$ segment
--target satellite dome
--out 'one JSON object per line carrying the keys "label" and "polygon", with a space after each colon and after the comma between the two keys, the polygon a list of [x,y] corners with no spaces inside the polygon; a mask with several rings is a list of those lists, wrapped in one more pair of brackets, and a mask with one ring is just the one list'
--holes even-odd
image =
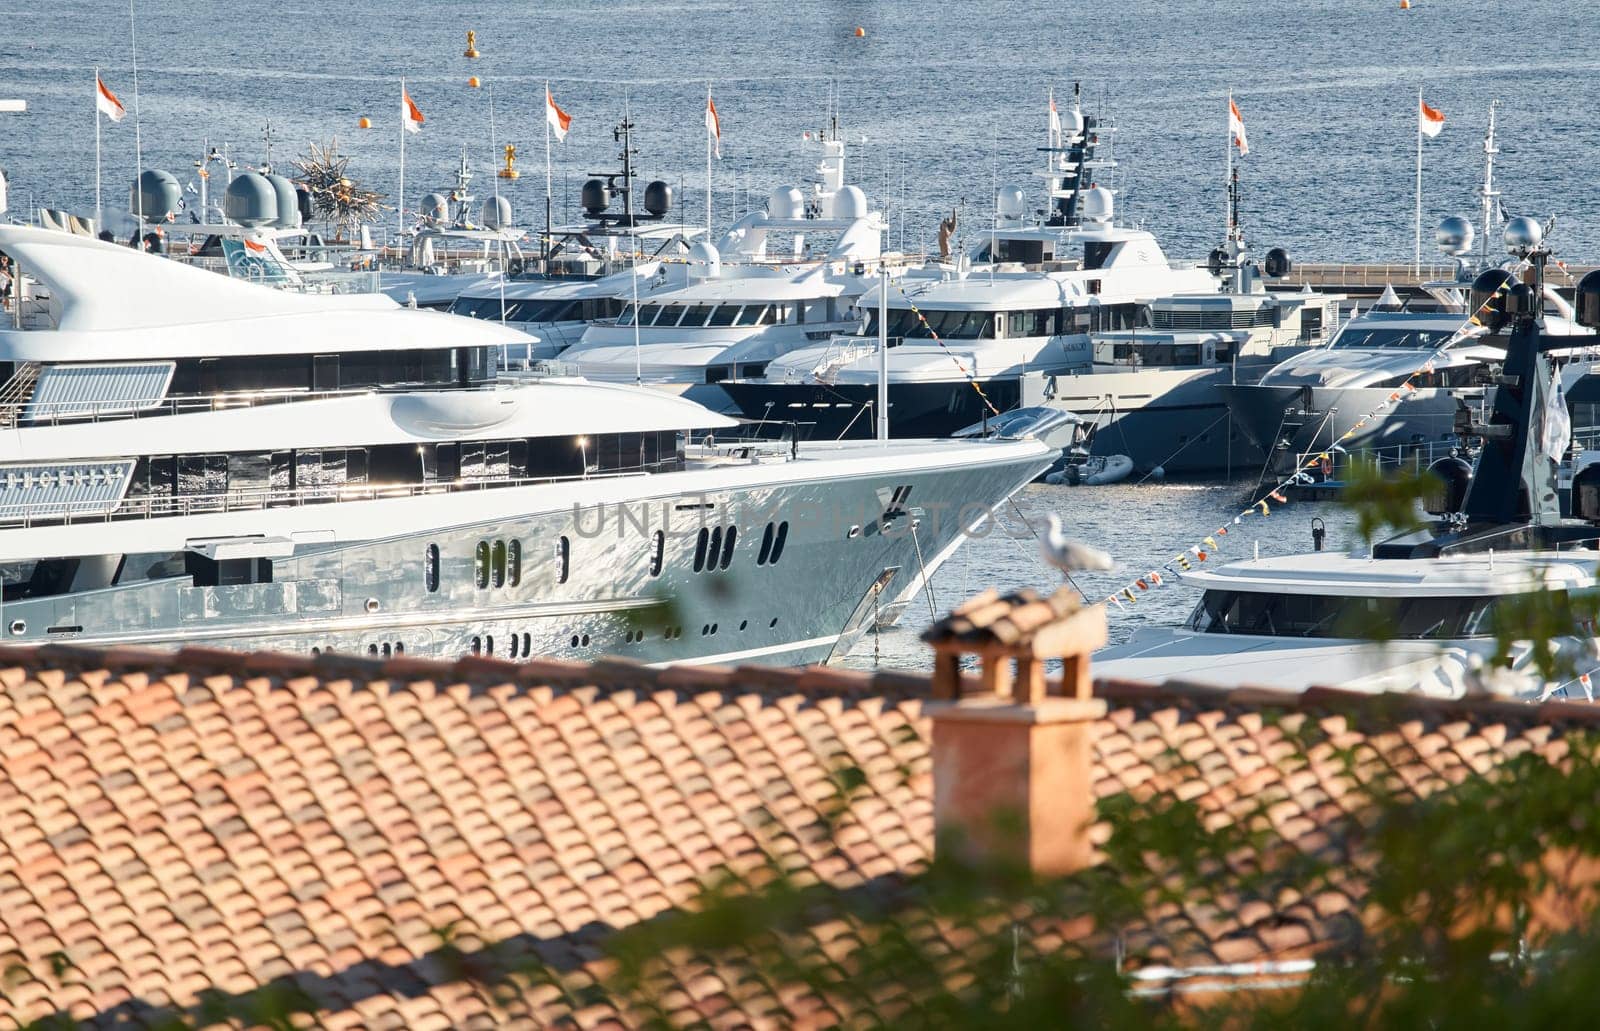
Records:
{"label": "satellite dome", "polygon": [[1458,215],[1452,215],[1443,219],[1436,230],[1436,241],[1441,253],[1457,257],[1470,253],[1475,240],[1475,233],[1472,223],[1465,217]]}
{"label": "satellite dome", "polygon": [[508,198],[501,196],[490,196],[485,198],[481,208],[480,219],[481,223],[489,229],[498,230],[510,227],[512,223],[512,211],[511,204]]}
{"label": "satellite dome", "polygon": [[1010,219],[1018,219],[1024,217],[1026,213],[1026,199],[1024,191],[1020,188],[1013,185],[1001,188],[996,194],[996,206],[999,216]]}
{"label": "satellite dome", "polygon": [[1527,216],[1517,216],[1507,222],[1504,231],[1504,240],[1507,250],[1514,255],[1523,256],[1538,247],[1542,241],[1543,231],[1539,223],[1534,219]]}
{"label": "satellite dome", "polygon": [[584,182],[581,189],[580,202],[586,214],[592,217],[600,215],[608,208],[611,200],[610,190],[603,180],[596,178],[590,178]]}
{"label": "satellite dome", "polygon": [[716,247],[708,241],[700,240],[691,245],[685,255],[691,277],[698,279],[717,278],[720,274],[720,254]]}
{"label": "satellite dome", "polygon": [[1600,329],[1600,269],[1588,273],[1580,280],[1576,288],[1574,298],[1575,317],[1578,324],[1593,329]]}
{"label": "satellite dome", "polygon": [[224,200],[224,215],[230,221],[245,227],[260,227],[274,225],[278,218],[278,203],[276,190],[266,176],[256,172],[245,172],[233,178],[226,188]]}
{"label": "satellite dome", "polygon": [[442,222],[447,220],[449,211],[448,200],[444,194],[437,192],[431,192],[423,196],[419,209],[419,214],[425,221]]}
{"label": "satellite dome", "polygon": [[1264,271],[1269,278],[1279,279],[1289,275],[1293,269],[1293,264],[1286,250],[1280,247],[1273,247],[1266,253],[1264,264]]}
{"label": "satellite dome", "polygon": [[1513,275],[1504,269],[1484,270],[1473,282],[1471,292],[1471,311],[1487,316],[1484,321],[1491,331],[1498,332],[1504,325],[1506,318],[1505,292],[1501,288],[1509,282],[1515,281]]}
{"label": "satellite dome", "polygon": [[275,173],[268,173],[265,177],[273,188],[277,206],[277,216],[274,224],[279,228],[292,229],[299,228],[301,224],[299,204],[295,185],[285,176]]}
{"label": "satellite dome", "polygon": [[165,220],[167,216],[179,212],[181,205],[181,189],[176,178],[172,174],[162,170],[151,169],[143,172],[135,182],[130,193],[129,209],[137,215],[142,212],[143,218],[148,222],[157,222]]}
{"label": "satellite dome", "polygon": [[804,195],[798,187],[790,185],[774,188],[768,199],[767,212],[770,217],[780,219],[798,219],[804,217],[805,205]]}
{"label": "satellite dome", "polygon": [[862,190],[854,185],[845,185],[835,194],[833,205],[834,218],[843,219],[856,219],[865,217],[868,209],[867,200]]}
{"label": "satellite dome", "polygon": [[1114,214],[1114,203],[1112,191],[1105,188],[1096,186],[1084,191],[1081,204],[1082,216],[1085,222],[1097,224],[1110,224]]}
{"label": "satellite dome", "polygon": [[671,208],[673,199],[671,186],[667,182],[660,180],[655,180],[646,185],[644,203],[646,211],[652,216],[659,217],[666,215]]}

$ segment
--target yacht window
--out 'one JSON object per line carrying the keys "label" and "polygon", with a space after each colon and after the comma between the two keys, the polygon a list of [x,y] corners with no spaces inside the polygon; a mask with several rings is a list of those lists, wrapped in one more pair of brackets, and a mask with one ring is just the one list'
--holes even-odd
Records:
{"label": "yacht window", "polygon": [[650,563],[650,573],[652,577],[661,575],[664,563],[664,531],[658,530],[653,532],[653,542]]}
{"label": "yacht window", "polygon": [[438,592],[440,579],[440,552],[437,544],[429,544],[425,550],[425,588],[430,593]]}
{"label": "yacht window", "polygon": [[506,543],[502,540],[496,540],[492,546],[491,569],[491,583],[494,588],[504,587],[506,576],[507,556]]}
{"label": "yacht window", "polygon": [[728,569],[734,553],[737,536],[737,527],[729,527],[724,539],[719,567],[723,570]]}
{"label": "yacht window", "polygon": [[1307,595],[1237,591],[1207,591],[1190,618],[1189,628],[1199,632],[1311,638],[1372,637],[1373,627],[1380,627],[1393,639],[1454,639],[1484,637],[1491,635],[1491,617],[1497,599],[1478,597],[1381,598]]}
{"label": "yacht window", "polygon": [[340,385],[340,355],[315,355],[312,361],[312,391],[337,391]]}
{"label": "yacht window", "polygon": [[768,564],[777,564],[782,556],[787,538],[789,524],[787,520],[779,522]]}
{"label": "yacht window", "polygon": [[666,326],[675,324],[678,316],[677,310],[669,306],[657,305],[647,305],[641,307],[639,317],[639,326],[653,326],[658,324]]}
{"label": "yacht window", "polygon": [[570,539],[564,535],[557,540],[555,551],[557,567],[557,583],[563,584],[568,581],[570,573],[570,562],[571,548]]}
{"label": "yacht window", "polygon": [[520,585],[521,575],[521,546],[519,540],[511,540],[507,545],[507,582],[514,587]]}
{"label": "yacht window", "polygon": [[720,526],[712,529],[710,535],[706,553],[705,569],[709,570],[717,568],[718,563],[718,557],[722,548],[723,530]]}
{"label": "yacht window", "polygon": [[463,442],[460,446],[460,459],[459,476],[464,479],[472,479],[483,478],[486,474],[486,444],[482,442]]}
{"label": "yacht window", "polygon": [[[1096,270],[1104,267],[1116,246],[1114,242],[1094,241],[1085,243],[1085,255],[1082,268],[1086,270]],[[1097,292],[1093,288],[1090,293]]]}
{"label": "yacht window", "polygon": [[724,327],[733,326],[735,318],[741,309],[739,305],[719,305],[712,310],[706,325],[713,327]]}
{"label": "yacht window", "polygon": [[634,324],[635,306],[631,304],[626,304],[617,318],[617,325],[622,326],[630,326]]}
{"label": "yacht window", "polygon": [[784,324],[792,322],[793,306],[789,305],[779,304],[769,306],[767,310],[767,317],[764,323],[777,324]]}
{"label": "yacht window", "polygon": [[766,311],[765,307],[761,305],[747,305],[741,309],[733,324],[742,327],[755,326],[761,324]]}
{"label": "yacht window", "polygon": [[1336,348],[1352,348],[1434,350],[1453,334],[1451,330],[1437,329],[1382,327],[1365,327],[1356,322],[1346,326],[1336,337],[1330,346]]}
{"label": "yacht window", "polygon": [[475,582],[479,590],[488,588],[490,580],[490,544],[486,541],[481,541],[476,545],[474,560]]}
{"label": "yacht window", "polygon": [[704,327],[708,317],[711,313],[713,307],[706,305],[694,305],[687,308],[679,324],[683,327]]}
{"label": "yacht window", "polygon": [[707,528],[703,527],[697,532],[696,547],[693,568],[696,574],[704,570],[708,548],[709,532]]}
{"label": "yacht window", "polygon": [[194,455],[179,457],[177,463],[178,493],[184,495],[207,495],[224,493],[227,488],[228,460],[226,455]]}
{"label": "yacht window", "polygon": [[774,524],[769,522],[764,529],[763,536],[756,561],[758,566],[766,565],[768,561],[773,547],[775,528]]}
{"label": "yacht window", "polygon": [[260,491],[269,488],[272,469],[271,455],[263,453],[256,454],[236,454],[228,457],[228,487],[230,491]]}

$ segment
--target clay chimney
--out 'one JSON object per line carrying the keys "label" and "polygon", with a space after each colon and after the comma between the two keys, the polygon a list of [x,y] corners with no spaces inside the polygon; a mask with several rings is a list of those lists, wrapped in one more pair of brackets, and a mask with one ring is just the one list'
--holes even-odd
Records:
{"label": "clay chimney", "polygon": [[[991,589],[966,602],[923,634],[935,651],[934,702],[930,705],[936,826],[942,844],[954,843],[972,858],[1024,861],[1036,875],[1063,875],[1082,869],[1094,860],[1088,831],[1093,815],[1092,735],[1095,721],[1105,714],[1104,702],[1091,697],[1089,654],[1107,640],[1104,608],[1082,606],[1075,592],[1064,587],[1047,599],[1027,590],[1002,597]],[[976,655],[980,663],[979,690],[964,693],[960,666],[965,655]],[[1043,670],[1046,659],[1062,659],[1063,677],[1048,681]]]}

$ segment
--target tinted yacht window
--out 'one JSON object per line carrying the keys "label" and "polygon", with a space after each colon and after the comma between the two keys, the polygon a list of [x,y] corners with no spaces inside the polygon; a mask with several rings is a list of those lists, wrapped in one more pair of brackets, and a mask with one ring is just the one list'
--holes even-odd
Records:
{"label": "tinted yacht window", "polygon": [[1340,332],[1331,346],[1337,348],[1353,348],[1433,350],[1452,335],[1452,330],[1391,327],[1364,327],[1357,325],[1348,325]]}

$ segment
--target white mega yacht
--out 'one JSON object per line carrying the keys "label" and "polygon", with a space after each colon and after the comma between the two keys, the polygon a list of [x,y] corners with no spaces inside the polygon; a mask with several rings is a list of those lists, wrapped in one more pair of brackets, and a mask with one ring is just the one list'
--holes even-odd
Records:
{"label": "white mega yacht", "polygon": [[[592,324],[561,357],[591,379],[695,388],[745,376],[760,376],[769,362],[791,351],[859,325],[849,308],[879,275],[885,222],[881,213],[870,209],[861,188],[845,182],[845,146],[836,129],[822,144],[819,180],[807,191],[793,185],[775,188],[764,209],[741,218],[715,245],[703,240],[692,244],[683,261],[642,263],[633,270],[638,280],[627,284],[621,316]],[[699,391],[710,400],[720,401],[720,391]]]}
{"label": "white mega yacht", "polygon": [[[1532,646],[1513,645],[1510,668],[1495,668],[1496,613],[1537,597],[1558,610],[1567,596],[1592,591],[1600,564],[1600,467],[1579,474],[1572,486],[1574,519],[1561,518],[1557,490],[1557,456],[1566,449],[1551,354],[1566,347],[1567,336],[1549,334],[1540,291],[1544,260],[1538,223],[1514,218],[1506,235],[1517,256],[1532,262],[1532,283],[1518,283],[1506,297],[1506,313],[1515,326],[1506,343],[1503,381],[1484,420],[1462,427],[1463,434],[1484,440],[1474,468],[1454,456],[1433,464],[1441,488],[1427,509],[1436,522],[1348,555],[1326,553],[1239,561],[1182,572],[1182,582],[1204,589],[1199,604],[1183,628],[1138,631],[1126,642],[1096,655],[1096,674],[1131,679],[1188,679],[1303,689],[1317,684],[1366,691],[1404,691],[1453,696],[1490,689],[1536,699],[1564,686],[1539,672]],[[1592,625],[1585,630],[1575,608],[1568,630],[1553,642],[1569,665],[1564,684],[1598,671]],[[1600,327],[1600,276],[1590,276],[1579,287],[1579,322]]]}
{"label": "white mega yacht", "polygon": [[494,353],[523,335],[494,323],[402,308],[385,297],[326,297],[271,290],[96,240],[22,227],[0,227],[0,247],[22,270],[21,296],[0,330],[0,524],[1,636],[15,645],[65,641],[369,654],[624,655],[650,662],[760,659],[793,662],[828,659],[903,609],[962,540],[964,530],[1055,460],[1049,415],[1009,436],[967,443],[882,441],[824,446],[735,440],[731,420],[663,392],[553,375],[498,376]]}

